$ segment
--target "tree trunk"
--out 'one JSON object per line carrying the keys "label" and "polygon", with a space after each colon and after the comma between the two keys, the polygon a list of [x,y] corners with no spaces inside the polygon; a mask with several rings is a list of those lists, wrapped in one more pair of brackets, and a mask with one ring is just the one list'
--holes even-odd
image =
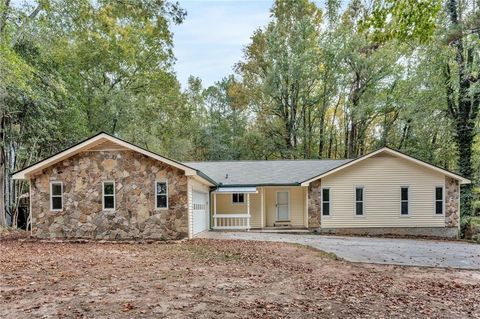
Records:
{"label": "tree trunk", "polygon": [[341,100],[340,96],[335,106],[335,108],[332,116],[331,127],[329,137],[328,149],[327,158],[330,159],[331,159],[332,149],[332,144],[334,136],[333,136],[335,128],[335,123],[337,111],[340,103],[340,98]]}
{"label": "tree trunk", "polygon": [[[459,120],[457,124],[456,142],[458,150],[458,164],[461,175],[471,180],[473,176],[472,159],[472,149],[474,137],[474,126]],[[472,212],[473,184],[462,185],[461,198],[462,213],[469,216]]]}
{"label": "tree trunk", "polygon": [[[458,152],[458,165],[461,175],[469,179],[473,178],[472,157],[472,147],[476,133],[475,126],[477,119],[480,106],[480,93],[472,92],[472,88],[480,81],[480,77],[476,76],[472,73],[474,61],[472,47],[465,48],[463,38],[463,23],[461,20],[461,9],[456,0],[450,0],[447,5],[448,12],[452,28],[456,32],[461,32],[449,43],[455,50],[455,63],[458,68],[458,77],[454,78],[451,73],[448,61],[444,71],[447,96],[448,113],[455,124],[455,140]],[[472,184],[462,185],[461,200],[462,216],[470,216],[472,213],[472,192],[473,188]],[[449,83],[458,81],[458,96],[456,100],[453,94],[455,88]]]}
{"label": "tree trunk", "polygon": [[403,127],[401,139],[397,148],[400,150],[403,148],[405,143],[408,138],[410,130],[410,125],[411,121],[412,120],[408,119],[404,127]]}
{"label": "tree trunk", "polygon": [[357,136],[357,126],[353,119],[351,119],[349,132],[348,139],[348,153],[347,157],[349,158],[353,158],[356,157],[356,149],[355,145]]}
{"label": "tree trunk", "polygon": [[0,120],[0,144],[1,142],[0,149],[0,213],[1,217],[0,220],[1,226],[5,227],[9,225],[9,221],[7,218],[7,214],[5,202],[5,177],[6,177],[5,173],[6,169],[5,156],[5,126],[6,118],[4,114],[2,114],[2,118]]}

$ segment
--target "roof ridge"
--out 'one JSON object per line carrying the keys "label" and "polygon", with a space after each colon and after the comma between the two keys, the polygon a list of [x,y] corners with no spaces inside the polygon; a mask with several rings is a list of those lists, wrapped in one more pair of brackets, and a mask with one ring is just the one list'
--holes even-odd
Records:
{"label": "roof ridge", "polygon": [[184,161],[181,163],[218,163],[223,162],[227,163],[242,162],[289,162],[287,161],[293,162],[308,161],[312,162],[317,161],[343,161],[354,160],[352,159],[349,158],[345,159],[283,159],[261,160],[218,160],[196,161]]}

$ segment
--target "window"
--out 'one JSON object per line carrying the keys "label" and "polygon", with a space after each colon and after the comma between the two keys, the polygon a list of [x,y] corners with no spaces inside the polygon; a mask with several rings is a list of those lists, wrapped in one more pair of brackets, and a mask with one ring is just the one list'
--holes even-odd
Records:
{"label": "window", "polygon": [[364,191],[363,187],[356,187],[355,190],[355,212],[356,216],[363,216],[364,212]]}
{"label": "window", "polygon": [[236,204],[239,203],[245,203],[245,198],[243,193],[233,193],[232,196],[232,203]]}
{"label": "window", "polygon": [[63,183],[61,182],[51,182],[51,188],[50,192],[51,196],[51,210],[54,211],[59,211],[63,209]]}
{"label": "window", "polygon": [[442,215],[444,212],[444,194],[443,196],[444,188],[441,186],[439,186],[435,188],[435,214],[438,215]]}
{"label": "window", "polygon": [[409,187],[401,187],[401,215],[409,215]]}
{"label": "window", "polygon": [[165,182],[156,182],[156,192],[155,207],[159,209],[167,209],[168,207],[168,196],[167,183]]}
{"label": "window", "polygon": [[322,191],[322,215],[325,216],[330,216],[330,189],[328,188],[323,188]]}
{"label": "window", "polygon": [[111,210],[115,209],[115,182],[111,181],[106,181],[104,182],[103,183],[103,209],[106,210],[110,209]]}

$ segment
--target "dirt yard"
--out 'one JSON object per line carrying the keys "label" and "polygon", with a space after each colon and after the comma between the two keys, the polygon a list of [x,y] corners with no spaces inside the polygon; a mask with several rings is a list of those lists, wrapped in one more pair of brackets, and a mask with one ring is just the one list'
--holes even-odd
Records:
{"label": "dirt yard", "polygon": [[230,318],[266,318],[393,317],[414,318],[422,317],[463,318],[467,317],[480,318],[480,272],[347,263],[332,256],[300,245],[266,242],[198,240],[179,243],[164,244],[50,243],[12,240],[0,241],[0,318],[145,318],[149,317]]}

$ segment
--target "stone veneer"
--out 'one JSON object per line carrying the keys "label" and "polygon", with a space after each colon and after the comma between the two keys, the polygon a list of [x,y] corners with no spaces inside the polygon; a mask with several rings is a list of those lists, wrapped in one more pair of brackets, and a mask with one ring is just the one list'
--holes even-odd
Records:
{"label": "stone veneer", "polygon": [[460,202],[460,188],[459,181],[450,177],[446,176],[445,179],[445,227],[459,227],[460,219],[460,214],[459,210]]}
{"label": "stone veneer", "polygon": [[317,180],[310,183],[308,187],[308,227],[311,229],[315,229],[320,227],[321,223],[320,219],[321,209],[321,180]]}
{"label": "stone veneer", "polygon": [[[188,215],[187,178],[181,170],[132,151],[94,151],[90,152],[82,152],[45,169],[42,173],[31,178],[31,195],[34,232],[38,238],[75,238],[120,239],[150,238],[161,239],[176,239],[188,236]],[[111,181],[115,180],[116,206],[115,211],[102,211],[102,181]],[[50,211],[50,181],[63,181],[63,211]],[[155,181],[168,181],[168,210],[155,210]]]}

